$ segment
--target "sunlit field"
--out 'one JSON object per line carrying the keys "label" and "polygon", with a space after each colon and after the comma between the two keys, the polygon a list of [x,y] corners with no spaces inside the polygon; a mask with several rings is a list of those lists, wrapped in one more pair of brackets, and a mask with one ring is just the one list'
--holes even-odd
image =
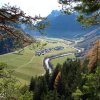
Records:
{"label": "sunlit field", "polygon": [[[45,70],[43,66],[43,60],[45,57],[49,57],[49,56],[57,54],[66,52],[70,51],[74,51],[74,49],[70,47],[66,44],[58,42],[59,43],[47,43],[47,41],[46,42],[43,38],[41,41],[41,43],[46,43],[48,44],[46,46],[42,47],[42,49],[47,48],[49,48],[58,46],[62,46],[65,48],[62,50],[57,50],[59,51],[54,50],[50,52],[43,55],[37,56],[35,56],[35,51],[40,49],[40,46],[35,48],[36,49],[32,48],[33,44],[24,48],[24,52],[23,50],[20,54],[16,52],[8,53],[9,54],[0,55],[0,62],[4,62],[8,64],[10,66],[9,69],[14,70],[13,75],[19,80],[23,83],[26,83],[27,84],[32,76],[39,76],[44,74],[45,72]],[[56,66],[57,62],[61,63],[62,64],[67,58],[67,56],[59,58],[58,58],[51,61],[54,66]],[[69,55],[69,57],[74,57],[74,55]]]}
{"label": "sunlit field", "polygon": [[66,59],[67,61],[67,58],[75,58],[75,55],[73,53],[72,55],[68,55],[68,56],[61,57],[54,59],[51,60],[51,64],[52,63],[55,68],[58,63],[62,65],[63,64]]}

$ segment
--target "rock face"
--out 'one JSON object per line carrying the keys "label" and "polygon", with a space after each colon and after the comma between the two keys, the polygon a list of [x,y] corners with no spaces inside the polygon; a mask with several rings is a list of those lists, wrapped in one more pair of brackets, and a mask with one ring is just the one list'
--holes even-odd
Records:
{"label": "rock face", "polygon": [[88,51],[87,56],[88,61],[89,59],[88,68],[89,72],[92,72],[95,68],[97,64],[97,62],[100,62],[100,40],[97,40],[93,45],[91,49]]}

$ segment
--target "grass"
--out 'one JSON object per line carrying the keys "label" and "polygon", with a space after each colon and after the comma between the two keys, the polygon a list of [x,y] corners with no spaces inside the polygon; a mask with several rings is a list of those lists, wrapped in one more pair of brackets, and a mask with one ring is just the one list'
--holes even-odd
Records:
{"label": "grass", "polygon": [[55,68],[58,63],[62,65],[67,58],[75,58],[75,57],[74,53],[73,55],[70,55],[58,58],[54,59],[51,60],[51,64],[52,63]]}
{"label": "grass", "polygon": [[[44,55],[39,56],[35,56],[34,54],[36,49],[37,50],[40,48],[38,47],[35,49],[30,49],[32,46],[33,45],[25,47],[23,52],[20,55],[16,53],[10,53],[2,55],[0,55],[0,62],[4,62],[8,64],[10,67],[8,68],[14,70],[14,74],[13,75],[24,84],[25,82],[25,84],[29,82],[30,78],[33,76],[39,76],[45,73],[45,71],[43,67],[43,59],[48,56],[65,52],[72,51],[75,49],[68,47],[69,46],[63,43],[57,42],[59,43],[47,43],[47,44],[44,48],[60,46],[64,46],[65,48],[64,50],[56,51],[55,50],[51,52]],[[50,62],[52,62],[55,67],[58,62],[62,63],[61,64],[64,62],[67,57],[67,56],[64,57],[55,59]],[[47,41],[42,39],[42,42],[40,43],[44,43]],[[73,58],[73,55],[72,56]]]}

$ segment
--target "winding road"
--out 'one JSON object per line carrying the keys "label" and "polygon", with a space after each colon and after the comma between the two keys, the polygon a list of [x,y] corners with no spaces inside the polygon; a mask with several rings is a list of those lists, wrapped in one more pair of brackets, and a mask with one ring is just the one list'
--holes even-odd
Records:
{"label": "winding road", "polygon": [[52,69],[53,66],[51,66],[50,60],[54,59],[65,56],[71,55],[77,52],[77,53],[80,53],[82,51],[79,49],[72,47],[77,50],[76,51],[76,52],[69,52],[55,55],[53,55],[44,59],[44,66],[48,71],[49,69],[49,73],[53,73],[52,72],[53,67]]}

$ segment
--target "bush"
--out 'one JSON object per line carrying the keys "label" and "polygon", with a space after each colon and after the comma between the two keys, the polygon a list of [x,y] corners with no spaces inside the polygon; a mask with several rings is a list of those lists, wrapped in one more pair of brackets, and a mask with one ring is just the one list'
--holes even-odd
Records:
{"label": "bush", "polygon": [[0,70],[3,70],[1,69],[7,68],[8,65],[2,62],[0,64]]}

